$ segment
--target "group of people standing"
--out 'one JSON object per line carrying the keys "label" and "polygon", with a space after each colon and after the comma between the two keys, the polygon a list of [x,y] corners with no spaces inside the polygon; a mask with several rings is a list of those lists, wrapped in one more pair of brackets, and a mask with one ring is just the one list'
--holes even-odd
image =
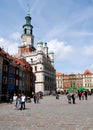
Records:
{"label": "group of people standing", "polygon": [[[20,94],[19,93],[17,97],[16,93],[14,93],[13,98],[13,102],[15,106],[18,110],[22,110],[25,109],[25,102],[27,102],[27,98],[24,93]],[[42,99],[43,97],[43,95],[39,93],[34,93],[33,96],[33,102],[36,103],[34,104],[39,103],[39,99]],[[30,102],[32,102],[30,96],[29,99],[30,97]]]}
{"label": "group of people standing", "polygon": [[74,105],[75,103],[76,97],[78,97],[80,101],[81,100],[85,100],[83,99],[87,100],[88,96],[88,95],[87,91],[78,91],[77,93],[73,92],[71,92],[69,93],[68,91],[67,95],[68,103],[72,104],[71,103],[71,100]]}
{"label": "group of people standing", "polygon": [[37,92],[32,94],[33,100],[35,104],[37,103],[38,104],[40,99],[43,99],[43,94],[40,90],[40,92]]}
{"label": "group of people standing", "polygon": [[25,105],[26,97],[24,94],[25,93],[19,94],[18,93],[18,97],[14,92],[13,100],[13,104],[14,103],[16,108],[19,110],[21,110],[25,109]]}
{"label": "group of people standing", "polygon": [[39,93],[34,93],[33,97],[35,105],[37,103],[39,103],[40,95]]}
{"label": "group of people standing", "polygon": [[74,93],[67,93],[67,95],[68,103],[71,104],[71,99],[74,105],[75,104],[76,94],[77,93],[72,92]]}
{"label": "group of people standing", "polygon": [[86,91],[79,91],[78,94],[79,100],[82,100],[80,99],[85,100],[83,99],[87,100],[88,94],[88,92]]}

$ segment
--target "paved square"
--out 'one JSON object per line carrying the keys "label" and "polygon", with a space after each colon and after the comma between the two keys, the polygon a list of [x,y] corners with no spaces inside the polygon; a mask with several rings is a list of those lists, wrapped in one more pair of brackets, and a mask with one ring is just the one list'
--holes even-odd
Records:
{"label": "paved square", "polygon": [[76,102],[76,104],[68,104],[66,95],[61,95],[59,99],[59,100],[54,97],[56,96],[46,96],[42,99],[40,99],[40,103],[38,104],[34,104],[32,99],[32,103],[26,103],[26,109],[21,111],[19,110],[14,109],[14,104],[9,104],[3,103],[5,104],[0,104],[0,130],[93,130],[93,96],[89,96],[88,99],[89,100],[82,100],[80,101],[77,97]]}

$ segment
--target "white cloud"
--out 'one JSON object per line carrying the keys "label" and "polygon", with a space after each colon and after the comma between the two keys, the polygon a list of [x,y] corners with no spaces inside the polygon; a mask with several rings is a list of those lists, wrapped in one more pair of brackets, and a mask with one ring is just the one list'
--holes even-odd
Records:
{"label": "white cloud", "polygon": [[71,46],[66,44],[62,41],[57,41],[59,40],[55,39],[48,42],[49,51],[53,51],[54,53],[55,59],[58,59],[63,60],[69,56],[71,53],[71,56],[74,51],[74,48]]}
{"label": "white cloud", "polygon": [[11,39],[16,40],[16,41],[20,39],[20,35],[21,36],[19,32],[15,32],[11,34],[10,37]]}
{"label": "white cloud", "polygon": [[83,49],[83,53],[87,56],[93,56],[93,45],[91,46],[85,46]]}
{"label": "white cloud", "polygon": [[19,43],[15,42],[8,41],[7,39],[1,38],[0,39],[0,47],[4,49],[4,50],[10,54],[12,54],[12,55],[17,53],[18,51],[18,49]]}

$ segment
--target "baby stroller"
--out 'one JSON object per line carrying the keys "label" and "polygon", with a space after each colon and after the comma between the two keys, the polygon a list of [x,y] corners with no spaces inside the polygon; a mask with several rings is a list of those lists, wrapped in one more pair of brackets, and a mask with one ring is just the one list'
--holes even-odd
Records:
{"label": "baby stroller", "polygon": [[67,94],[68,103],[71,104],[71,95],[69,94]]}

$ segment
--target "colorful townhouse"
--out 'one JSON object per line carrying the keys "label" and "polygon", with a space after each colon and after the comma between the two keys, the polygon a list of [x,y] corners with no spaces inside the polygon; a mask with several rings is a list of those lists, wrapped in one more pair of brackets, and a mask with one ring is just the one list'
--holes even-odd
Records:
{"label": "colorful townhouse", "polygon": [[14,93],[19,94],[17,93],[22,93],[24,92],[27,96],[31,96],[35,91],[35,79],[36,79],[34,74],[32,68],[29,63],[26,62],[23,58],[21,59],[11,56],[2,49],[0,47],[0,101],[4,101],[3,102],[7,101],[9,97],[13,96]]}
{"label": "colorful townhouse", "polygon": [[87,71],[86,69],[84,73],[83,74],[83,87],[84,87],[89,90],[93,89],[93,73],[87,69]]}
{"label": "colorful townhouse", "polygon": [[63,77],[62,73],[58,73],[57,71],[56,76],[56,91],[59,92],[65,91],[63,89]]}
{"label": "colorful townhouse", "polygon": [[63,91],[67,91],[68,89],[68,88],[72,87],[77,90],[79,88],[85,88],[86,90],[93,91],[93,73],[87,69],[86,69],[84,73],[83,74],[77,73],[79,74],[70,73],[72,74],[62,74],[57,72],[56,75],[56,87],[57,85],[56,90],[61,91],[62,91],[63,88]]}

